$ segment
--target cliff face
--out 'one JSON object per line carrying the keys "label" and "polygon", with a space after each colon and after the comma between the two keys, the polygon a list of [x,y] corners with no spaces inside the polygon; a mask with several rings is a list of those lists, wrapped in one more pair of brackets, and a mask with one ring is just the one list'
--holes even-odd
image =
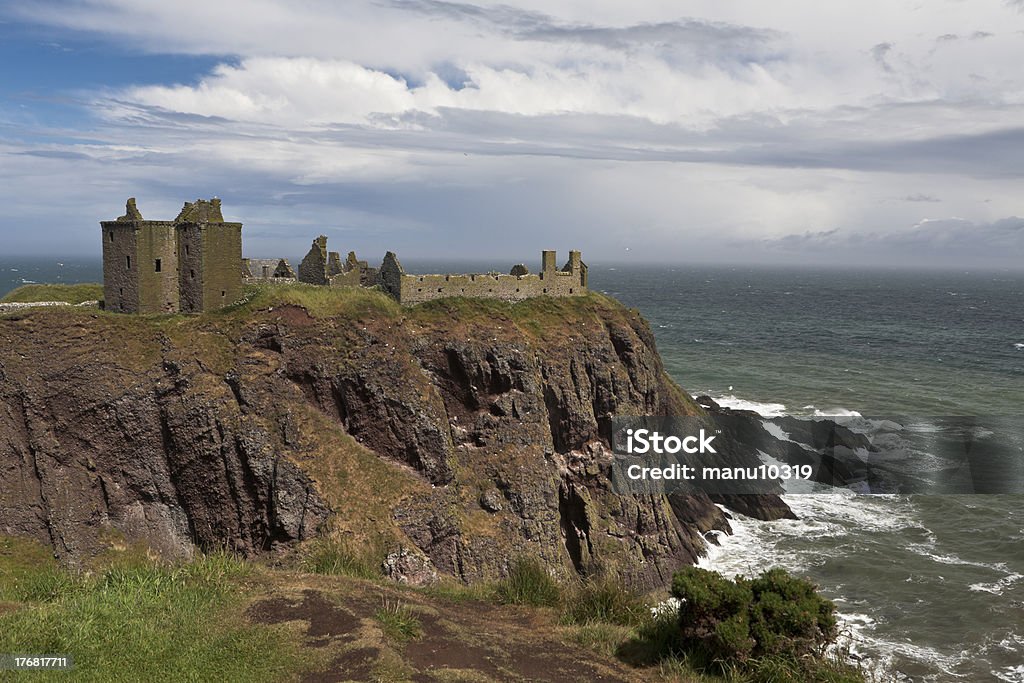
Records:
{"label": "cliff face", "polygon": [[[30,536],[51,544],[58,555],[73,562],[86,559],[112,542],[143,541],[162,554],[187,555],[196,546],[256,553],[324,533],[364,540],[373,536],[427,558],[440,571],[470,580],[501,575],[511,558],[528,552],[567,572],[615,568],[639,586],[664,585],[678,566],[695,561],[707,530],[728,527],[723,514],[706,496],[617,497],[609,493],[607,435],[612,414],[692,414],[701,410],[666,376],[647,325],[638,315],[599,295],[571,300],[534,300],[513,306],[491,302],[444,301],[404,310],[377,292],[316,294],[342,299],[304,308],[299,293],[283,291],[228,313],[191,317],[141,318],[75,310],[32,310],[0,320],[0,533]],[[753,513],[776,517],[789,512],[779,500],[768,497],[746,505]]]}

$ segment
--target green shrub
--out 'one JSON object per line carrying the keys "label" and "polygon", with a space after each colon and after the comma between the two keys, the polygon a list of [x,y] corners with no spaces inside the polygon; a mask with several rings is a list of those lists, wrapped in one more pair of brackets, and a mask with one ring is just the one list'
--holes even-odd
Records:
{"label": "green shrub", "polygon": [[[750,671],[779,671],[794,666],[801,671],[822,660],[827,647],[838,636],[834,604],[819,595],[811,582],[790,575],[783,569],[772,569],[753,579],[738,577],[734,582],[717,573],[689,566],[674,576],[671,594],[681,601],[679,620],[682,648],[697,655],[702,660],[720,665],[738,664]],[[789,680],[787,675],[776,680]]]}
{"label": "green shrub", "polygon": [[558,604],[561,594],[559,585],[540,561],[533,558],[521,558],[511,565],[508,577],[499,583],[497,587],[497,594],[500,602],[508,604],[539,606],[553,606]]}

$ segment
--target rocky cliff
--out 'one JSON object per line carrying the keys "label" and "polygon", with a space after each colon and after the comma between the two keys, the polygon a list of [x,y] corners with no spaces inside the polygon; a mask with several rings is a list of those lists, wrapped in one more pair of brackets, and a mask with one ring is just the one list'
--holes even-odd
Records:
{"label": "rocky cliff", "polygon": [[[324,534],[361,542],[374,538],[466,581],[502,575],[511,558],[528,553],[567,573],[614,569],[639,586],[664,585],[678,566],[693,562],[703,548],[703,533],[728,527],[724,514],[705,495],[620,497],[610,493],[608,435],[611,415],[697,414],[702,410],[666,375],[650,330],[639,314],[599,295],[559,300],[537,299],[515,304],[447,299],[403,310],[381,293],[289,287],[252,294],[252,300],[229,311],[198,316],[127,316],[69,308],[21,311],[0,318],[0,534],[30,536],[51,545],[59,557],[77,563],[116,543],[143,542],[162,555],[188,555],[196,548],[226,547],[252,555]],[[781,499],[766,496],[732,502],[745,512],[769,518],[790,514]]]}

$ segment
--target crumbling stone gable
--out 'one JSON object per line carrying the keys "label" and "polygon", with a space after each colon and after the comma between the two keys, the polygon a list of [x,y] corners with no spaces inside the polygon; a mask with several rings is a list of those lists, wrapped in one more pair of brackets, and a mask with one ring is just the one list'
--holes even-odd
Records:
{"label": "crumbling stone gable", "polygon": [[314,240],[309,251],[302,261],[299,268],[299,281],[310,284],[333,286],[374,286],[377,282],[377,271],[369,267],[366,261],[359,261],[353,252],[349,252],[345,262],[341,261],[339,253],[327,251],[327,237],[322,235]]}
{"label": "crumbling stone gable", "polygon": [[327,237],[320,234],[313,242],[309,251],[300,263],[298,275],[300,282],[315,285],[328,285],[328,266]]}

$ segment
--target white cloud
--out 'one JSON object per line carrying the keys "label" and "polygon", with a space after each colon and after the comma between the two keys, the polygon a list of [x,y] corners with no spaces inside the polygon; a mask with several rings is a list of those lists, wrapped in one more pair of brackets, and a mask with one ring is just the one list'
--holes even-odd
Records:
{"label": "white cloud", "polygon": [[[83,192],[133,192],[131,185],[148,187],[163,203],[216,190],[245,208],[263,235],[279,234],[271,222],[308,230],[319,210],[388,234],[402,233],[425,250],[451,236],[479,234],[481,222],[491,226],[488,243],[541,241],[556,231],[614,254],[626,231],[648,243],[650,256],[728,256],[736,244],[781,246],[812,243],[805,235],[845,235],[907,230],[937,209],[983,226],[1019,213],[1020,150],[1024,147],[1024,73],[1016,66],[1024,59],[1023,15],[1001,0],[938,0],[926,6],[879,0],[823,5],[807,0],[765,4],[759,0],[625,3],[576,0],[524,0],[515,5],[424,0],[349,2],[89,0],[20,4],[5,11],[132,46],[139,51],[224,55],[220,66],[190,82],[143,85],[82,94],[100,121],[86,132],[90,145],[10,143],[19,161],[0,170],[17,200],[4,211],[30,210],[35,171],[76,181]],[[277,211],[282,202],[309,215]]]}

